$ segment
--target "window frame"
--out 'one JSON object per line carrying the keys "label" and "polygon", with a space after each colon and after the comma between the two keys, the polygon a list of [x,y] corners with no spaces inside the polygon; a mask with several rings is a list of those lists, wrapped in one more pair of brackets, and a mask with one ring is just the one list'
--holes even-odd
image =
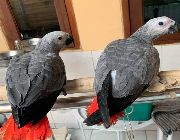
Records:
{"label": "window frame", "polygon": [[17,38],[18,40],[20,37],[19,31],[17,25],[15,21],[15,18],[13,17],[10,5],[9,0],[0,0],[0,27],[1,25],[4,32],[5,37],[6,37],[9,48],[10,49],[12,50],[16,48],[14,46],[14,42]]}
{"label": "window frame", "polygon": [[[129,13],[130,21],[130,33],[132,34],[140,27],[144,24],[144,0],[129,0],[129,11],[130,15]],[[172,34],[164,35],[160,37],[154,41],[154,44],[167,44],[176,43],[180,42],[180,33],[174,33],[176,34]]]}
{"label": "window frame", "polygon": [[[54,0],[54,4],[58,20],[61,31],[67,32],[71,34],[72,35],[74,39],[74,43],[69,46],[69,49],[76,49],[80,47],[79,38],[78,31],[77,33],[77,28],[74,16],[72,4],[70,0]],[[2,26],[4,31],[5,36],[7,40],[9,47],[10,50],[14,50],[15,49],[14,45],[14,41],[21,38],[20,36],[20,32],[17,25],[15,18],[13,15],[12,8],[11,8],[9,0],[0,0],[0,13],[3,13],[1,14],[0,15],[0,26]]]}

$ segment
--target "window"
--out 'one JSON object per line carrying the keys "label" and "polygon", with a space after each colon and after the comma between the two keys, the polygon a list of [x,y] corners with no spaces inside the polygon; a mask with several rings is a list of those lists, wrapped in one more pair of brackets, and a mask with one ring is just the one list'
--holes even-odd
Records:
{"label": "window", "polygon": [[36,38],[41,38],[46,34],[49,32],[57,30],[60,30],[61,27],[59,25],[58,20],[55,9],[54,2],[53,0],[30,0],[9,0],[10,4],[10,5],[12,8],[12,12],[14,16],[18,26],[19,32],[22,34],[23,38],[23,39],[27,39],[35,37]]}
{"label": "window", "polygon": [[[67,32],[73,35],[75,42],[71,47],[72,48],[73,48],[78,45],[79,45],[78,39],[78,35],[76,29],[75,22],[72,17],[73,12],[70,8],[71,8],[71,3],[66,0],[2,0],[4,1],[0,1],[0,13],[2,13],[2,15],[0,15],[0,21],[1,21],[5,31],[6,37],[9,43],[10,48],[14,50],[14,40],[23,37],[23,39],[36,38],[36,37],[40,38],[42,37],[49,32],[57,30],[59,30]],[[68,15],[67,11],[69,10],[70,11],[69,15]],[[72,19],[70,20],[69,21],[69,17],[70,15]],[[16,33],[12,34],[12,31]],[[68,6],[66,5],[68,2]]]}
{"label": "window", "polygon": [[[133,33],[141,26],[150,19],[153,18],[160,16],[167,16],[173,19],[179,23],[180,23],[179,8],[180,10],[180,1],[178,0],[129,0],[130,15],[131,29],[131,34]],[[155,41],[155,44],[164,44],[171,43],[180,42],[180,33],[176,33],[176,34],[169,35],[165,35],[161,37]]]}

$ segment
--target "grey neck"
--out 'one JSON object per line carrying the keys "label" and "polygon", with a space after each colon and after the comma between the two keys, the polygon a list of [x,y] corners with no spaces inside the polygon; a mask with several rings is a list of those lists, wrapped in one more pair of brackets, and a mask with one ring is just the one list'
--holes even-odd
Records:
{"label": "grey neck", "polygon": [[152,41],[157,37],[150,34],[149,33],[146,26],[143,26],[137,30],[137,31],[130,36],[133,38],[135,38],[144,43],[148,44],[152,44]]}
{"label": "grey neck", "polygon": [[43,53],[47,53],[45,54],[49,53],[53,53],[58,55],[60,50],[59,51],[58,47],[56,47],[53,43],[49,43],[45,41],[41,40],[37,45],[35,49],[33,50],[35,51],[39,51]]}

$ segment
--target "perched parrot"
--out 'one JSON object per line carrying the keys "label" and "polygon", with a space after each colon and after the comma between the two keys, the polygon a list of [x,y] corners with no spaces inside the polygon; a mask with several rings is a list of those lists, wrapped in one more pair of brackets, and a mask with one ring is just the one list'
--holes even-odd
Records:
{"label": "perched parrot", "polygon": [[59,55],[60,50],[68,45],[72,42],[72,37],[67,33],[60,31],[55,31],[45,35],[38,43],[36,47],[32,52],[13,58],[10,63],[7,70],[6,76],[7,92],[9,101],[11,105],[12,111],[12,115],[5,124],[0,130],[0,140],[44,140],[47,138],[51,137],[52,133],[49,124],[46,114],[48,113],[53,106],[57,98],[61,93],[66,94],[63,87],[66,82],[66,76],[64,63]]}
{"label": "perched parrot", "polygon": [[178,29],[177,25],[175,21],[167,17],[166,16],[155,18],[150,20],[133,34],[129,38],[121,40],[116,40],[110,43],[105,49],[101,55],[98,61],[95,72],[95,81],[94,83],[97,96],[94,98],[92,103],[88,106],[87,111],[87,117],[84,121],[85,125],[91,126],[96,124],[103,123],[105,128],[109,128],[112,124],[116,123],[118,117],[123,115],[122,111],[130,105],[151,85],[153,81],[157,76],[159,71],[159,65],[160,61],[159,56],[157,49],[153,47],[152,41],[162,35],[175,33]]}

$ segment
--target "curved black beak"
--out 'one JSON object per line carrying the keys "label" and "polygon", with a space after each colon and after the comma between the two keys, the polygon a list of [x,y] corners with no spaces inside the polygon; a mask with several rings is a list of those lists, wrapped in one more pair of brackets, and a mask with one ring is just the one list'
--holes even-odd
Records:
{"label": "curved black beak", "polygon": [[73,43],[74,40],[73,40],[72,36],[68,35],[70,36],[66,39],[66,45],[68,45],[72,43]]}
{"label": "curved black beak", "polygon": [[172,34],[177,32],[180,31],[180,26],[176,21],[175,24],[170,26],[170,29],[169,27],[168,33]]}

